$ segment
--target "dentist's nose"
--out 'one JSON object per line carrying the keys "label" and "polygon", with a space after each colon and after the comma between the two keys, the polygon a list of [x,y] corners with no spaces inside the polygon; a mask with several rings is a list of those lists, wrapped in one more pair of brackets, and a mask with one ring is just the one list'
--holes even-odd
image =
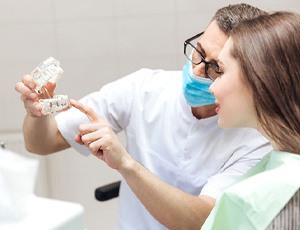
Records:
{"label": "dentist's nose", "polygon": [[203,62],[198,65],[194,65],[193,63],[193,71],[194,75],[206,78],[207,77],[205,73],[205,63]]}

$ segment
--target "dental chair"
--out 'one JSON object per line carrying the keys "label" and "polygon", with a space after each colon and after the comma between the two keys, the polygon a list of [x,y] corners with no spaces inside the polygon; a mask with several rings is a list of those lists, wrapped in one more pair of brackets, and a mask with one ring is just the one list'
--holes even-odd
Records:
{"label": "dental chair", "polygon": [[97,200],[102,202],[105,201],[118,197],[119,193],[119,192],[121,181],[118,181],[104,186],[98,187],[95,191],[95,197]]}
{"label": "dental chair", "polygon": [[5,143],[1,141],[0,142],[0,148],[5,149]]}
{"label": "dental chair", "polygon": [[[274,219],[268,227],[267,230],[271,230],[294,229],[300,229],[300,190],[298,190],[295,194],[285,206],[281,211]],[[104,186],[98,187],[95,191],[95,197],[97,200],[102,202],[105,201],[118,197],[119,193],[119,190],[121,181],[118,181]]]}
{"label": "dental chair", "polygon": [[280,212],[271,223],[268,227],[267,230],[283,230],[281,229],[293,230],[300,229],[300,190],[298,190],[295,194]]}

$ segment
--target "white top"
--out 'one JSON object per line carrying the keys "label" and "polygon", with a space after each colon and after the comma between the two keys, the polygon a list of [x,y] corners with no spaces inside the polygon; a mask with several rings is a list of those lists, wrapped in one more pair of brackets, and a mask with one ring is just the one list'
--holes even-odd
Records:
{"label": "white top", "polygon": [[[93,108],[96,112],[110,123],[115,132],[125,130],[127,137],[127,150],[134,158],[165,182],[188,193],[198,196],[202,194],[217,198],[226,187],[256,164],[260,159],[272,149],[265,138],[253,129],[219,129],[217,122],[217,116],[199,120],[192,115],[191,108],[184,99],[182,87],[182,71],[170,71],[142,69],[136,72],[105,86],[98,92],[93,93],[83,98],[81,102]],[[132,192],[123,179],[119,196],[120,208],[118,229],[166,229],[152,217]],[[78,130],[78,125],[89,122],[85,115],[73,108],[56,116],[59,129],[69,144],[82,154],[89,154],[88,148],[77,144],[74,140]]]}

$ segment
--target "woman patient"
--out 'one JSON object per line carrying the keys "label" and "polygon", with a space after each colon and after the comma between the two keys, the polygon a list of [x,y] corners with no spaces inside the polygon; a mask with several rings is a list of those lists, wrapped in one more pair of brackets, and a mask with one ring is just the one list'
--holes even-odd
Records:
{"label": "woman patient", "polygon": [[[223,128],[251,127],[256,129],[269,139],[275,149],[266,156],[253,168],[224,192],[202,228],[203,229],[300,229],[300,197],[299,193],[300,181],[300,67],[299,63],[300,57],[300,15],[286,12],[278,12],[273,14],[247,21],[235,28],[219,56],[220,76],[211,86],[210,90],[215,95],[218,106],[216,110],[219,116],[218,123]],[[284,207],[289,220],[285,225],[273,219],[279,219],[281,211]],[[292,207],[289,211],[288,206]]]}

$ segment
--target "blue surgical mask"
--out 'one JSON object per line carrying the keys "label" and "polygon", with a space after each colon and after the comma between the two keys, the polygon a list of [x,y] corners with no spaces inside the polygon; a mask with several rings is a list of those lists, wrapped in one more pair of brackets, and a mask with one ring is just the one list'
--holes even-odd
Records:
{"label": "blue surgical mask", "polygon": [[200,77],[193,74],[192,66],[191,61],[188,60],[183,68],[183,88],[184,96],[188,104],[192,107],[196,107],[214,104],[215,100],[215,96],[210,93],[209,89],[210,85],[214,82],[211,79]]}

